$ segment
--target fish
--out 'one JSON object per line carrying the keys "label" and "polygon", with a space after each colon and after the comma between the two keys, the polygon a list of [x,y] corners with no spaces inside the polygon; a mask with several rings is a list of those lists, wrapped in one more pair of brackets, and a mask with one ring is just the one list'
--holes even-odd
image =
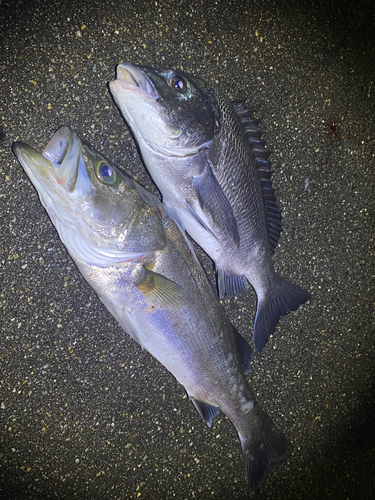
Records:
{"label": "fish", "polygon": [[82,275],[125,332],[160,362],[184,388],[204,422],[209,426],[220,410],[230,419],[237,431],[242,447],[248,486],[253,490],[260,488],[264,482],[270,465],[285,460],[290,454],[291,448],[285,435],[272,422],[260,406],[246,377],[253,353],[251,346],[232,325],[193,249],[186,236],[156,197],[78,136],[72,127],[62,126],[53,136],[41,153],[23,142],[13,143],[13,152],[37,191],[40,199],[68,252]]}
{"label": "fish", "polygon": [[280,318],[310,299],[310,294],[305,289],[282,278],[274,269],[272,255],[278,243],[282,226],[280,209],[277,205],[271,179],[272,167],[254,112],[246,108],[242,102],[229,102],[215,89],[199,78],[179,71],[164,70],[122,62],[117,67],[115,80],[109,83],[110,91],[122,115],[136,139],[145,166],[162,195],[164,207],[215,263],[219,297],[248,292],[248,282],[254,287],[257,297],[257,307],[253,330],[253,340],[256,351],[260,352],[275,330]]}

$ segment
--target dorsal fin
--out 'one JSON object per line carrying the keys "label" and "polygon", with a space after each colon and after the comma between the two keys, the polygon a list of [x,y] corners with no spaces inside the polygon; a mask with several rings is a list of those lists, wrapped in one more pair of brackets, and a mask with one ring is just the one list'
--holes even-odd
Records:
{"label": "dorsal fin", "polygon": [[277,204],[271,179],[272,173],[272,164],[269,160],[270,152],[265,149],[265,142],[262,138],[262,132],[259,127],[260,121],[254,118],[254,110],[245,108],[243,102],[233,101],[233,106],[240,119],[245,131],[246,136],[250,145],[258,172],[262,189],[267,226],[268,237],[271,252],[274,252],[279,240],[280,233],[282,229],[281,210]]}

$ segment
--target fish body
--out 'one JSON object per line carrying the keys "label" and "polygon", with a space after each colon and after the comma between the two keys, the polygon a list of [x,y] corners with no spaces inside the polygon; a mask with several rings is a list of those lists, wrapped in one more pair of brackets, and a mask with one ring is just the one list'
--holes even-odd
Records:
{"label": "fish body", "polygon": [[281,229],[281,214],[276,202],[271,181],[271,163],[252,113],[240,103],[229,103],[214,89],[198,78],[186,74],[123,63],[117,67],[117,79],[110,83],[110,90],[122,114],[136,138],[146,167],[163,196],[163,203],[167,210],[214,261],[217,272],[219,295],[231,296],[238,292],[246,292],[250,281],[257,294],[258,301],[253,336],[256,349],[261,351],[282,315],[296,309],[311,296],[306,290],[283,279],[274,270],[272,254],[278,242]]}
{"label": "fish body", "polygon": [[19,141],[12,146],[14,152],[38,192],[41,201],[72,258],[85,279],[126,332],[165,366],[185,389],[204,421],[209,425],[221,409],[233,423],[239,435],[244,455],[246,473],[250,489],[257,489],[263,484],[270,464],[286,459],[290,451],[286,438],[261,409],[245,376],[248,370],[252,354],[251,347],[231,325],[192,248],[176,223],[157,198],[105,158],[87,143],[80,140],[70,127],[62,127],[57,131],[42,153]]}

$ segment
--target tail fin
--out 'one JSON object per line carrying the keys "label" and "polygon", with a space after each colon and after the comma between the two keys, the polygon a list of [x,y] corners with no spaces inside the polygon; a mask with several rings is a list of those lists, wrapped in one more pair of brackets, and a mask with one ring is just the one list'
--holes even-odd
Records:
{"label": "tail fin", "polygon": [[272,464],[281,462],[287,459],[291,453],[291,447],[288,443],[286,436],[275,426],[272,423],[269,418],[265,415],[267,422],[267,428],[255,441],[251,436],[247,439],[239,435],[243,451],[245,469],[248,485],[251,490],[256,490],[260,488],[265,481],[269,467]]}
{"label": "tail fin", "polygon": [[269,338],[274,332],[280,318],[292,311],[297,310],[300,305],[310,299],[310,294],[304,289],[299,286],[280,278],[279,285],[273,290],[271,294],[267,296],[263,299],[258,301],[257,311],[255,319],[253,337],[255,348],[259,353],[261,351]]}

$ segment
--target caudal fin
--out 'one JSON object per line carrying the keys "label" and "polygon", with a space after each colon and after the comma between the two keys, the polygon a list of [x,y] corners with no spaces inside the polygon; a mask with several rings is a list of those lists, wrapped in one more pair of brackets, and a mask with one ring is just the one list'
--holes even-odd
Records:
{"label": "caudal fin", "polygon": [[284,461],[291,455],[291,447],[288,443],[286,436],[275,426],[272,423],[269,418],[265,415],[268,421],[266,429],[255,441],[251,435],[247,439],[240,435],[240,438],[243,451],[245,469],[248,485],[251,490],[256,490],[260,488],[265,481],[270,465]]}
{"label": "caudal fin", "polygon": [[292,311],[297,310],[300,305],[310,299],[310,294],[304,289],[299,286],[280,278],[278,286],[273,290],[272,294],[267,296],[262,300],[258,301],[258,305],[254,325],[253,337],[255,348],[259,353],[261,351],[269,338],[273,333],[281,317]]}

